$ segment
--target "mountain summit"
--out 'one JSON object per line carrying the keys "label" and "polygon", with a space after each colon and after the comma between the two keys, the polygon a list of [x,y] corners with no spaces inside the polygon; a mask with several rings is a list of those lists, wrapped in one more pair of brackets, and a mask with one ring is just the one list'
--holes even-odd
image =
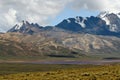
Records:
{"label": "mountain summit", "polygon": [[57,28],[58,30],[62,29],[66,31],[69,31],[77,33],[87,34],[102,35],[116,36],[120,36],[120,13],[113,13],[107,12],[103,12],[101,13],[97,16],[84,17],[78,16],[74,18],[71,18],[65,19],[61,22],[53,27],[50,26],[46,27],[39,26],[37,23],[33,24],[35,23],[30,23],[27,21],[22,21],[22,23],[18,24],[16,24],[13,28],[8,31],[9,32],[18,32],[26,34],[30,34],[39,33],[40,31],[53,30],[53,28]]}
{"label": "mountain summit", "polygon": [[95,17],[93,16],[84,18],[79,16],[75,17],[77,18],[69,18],[64,20],[60,23],[57,25],[56,26],[56,27],[71,31],[81,33],[85,33],[99,35],[109,35],[116,34],[110,31],[109,30],[109,25],[106,25],[106,22],[99,17]]}
{"label": "mountain summit", "polygon": [[7,31],[10,32],[18,32],[28,34],[38,33],[42,27],[43,26],[39,26],[37,23],[33,24],[35,23],[30,23],[27,21],[22,21],[21,23],[17,24],[12,28],[9,30]]}
{"label": "mountain summit", "polygon": [[107,25],[109,25],[109,30],[113,32],[120,32],[120,13],[115,13],[107,12],[103,12],[101,13],[100,13],[98,17],[99,17],[106,22]]}

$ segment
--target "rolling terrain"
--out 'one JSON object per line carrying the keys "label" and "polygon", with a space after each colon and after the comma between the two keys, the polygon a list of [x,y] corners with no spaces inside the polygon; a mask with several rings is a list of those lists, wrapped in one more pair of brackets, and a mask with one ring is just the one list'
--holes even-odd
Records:
{"label": "rolling terrain", "polygon": [[120,34],[119,29],[120,19],[118,15],[118,14],[104,12],[99,15],[95,17],[96,16],[87,17],[85,18],[78,16],[75,18],[69,18],[64,20],[58,24],[54,26],[44,26],[46,27],[41,26],[36,23],[30,23],[27,21],[22,21],[21,23],[17,24],[12,28],[10,29],[5,33],[0,33],[0,54],[1,58],[6,56],[21,57],[40,57],[63,58],[79,58],[95,57],[93,58],[99,57],[104,59],[105,58],[109,58],[119,59],[120,57]]}
{"label": "rolling terrain", "polygon": [[104,56],[104,58],[109,57],[118,57],[118,59],[120,54],[119,52],[120,47],[119,45],[120,43],[120,39],[116,37],[104,36],[100,36],[88,34],[79,34],[73,33],[61,32],[57,32],[47,31],[47,34],[46,32],[42,32],[38,34],[31,35],[18,33],[11,33],[1,34],[0,37],[0,43],[1,51],[0,49],[1,55],[2,56],[36,56],[43,57],[41,56],[52,57],[63,57],[78,58],[82,56],[88,56],[90,55],[94,56],[98,55],[99,56]]}

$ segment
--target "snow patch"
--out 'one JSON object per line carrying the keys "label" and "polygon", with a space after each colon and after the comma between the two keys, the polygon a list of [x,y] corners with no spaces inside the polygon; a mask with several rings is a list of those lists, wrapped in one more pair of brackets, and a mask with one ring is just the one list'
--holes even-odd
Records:
{"label": "snow patch", "polygon": [[105,21],[107,25],[110,25],[110,22],[108,18],[106,17],[102,17],[104,18],[100,18]]}
{"label": "snow patch", "polygon": [[80,17],[76,17],[75,22],[76,23],[78,24],[83,28],[87,27],[86,26],[84,22],[86,19],[85,17],[82,21],[80,21]]}
{"label": "snow patch", "polygon": [[18,30],[22,27],[23,23],[18,23],[17,25],[16,23],[15,30]]}
{"label": "snow patch", "polygon": [[106,17],[108,15],[113,13],[114,12],[106,11],[105,12],[101,12],[99,15],[100,18]]}
{"label": "snow patch", "polygon": [[[107,15],[112,14],[112,12],[104,12],[100,13],[99,17],[106,22],[107,25],[109,25],[109,30],[113,32],[117,32],[118,30],[118,26],[115,24],[111,24],[111,22],[107,17]],[[113,13],[116,15],[120,18],[120,13]]]}
{"label": "snow patch", "polygon": [[72,22],[68,19],[66,19],[68,23],[70,23]]}
{"label": "snow patch", "polygon": [[110,25],[110,21],[109,20],[106,16],[111,13],[109,12],[104,12],[100,13],[99,17],[106,22],[107,25]]}

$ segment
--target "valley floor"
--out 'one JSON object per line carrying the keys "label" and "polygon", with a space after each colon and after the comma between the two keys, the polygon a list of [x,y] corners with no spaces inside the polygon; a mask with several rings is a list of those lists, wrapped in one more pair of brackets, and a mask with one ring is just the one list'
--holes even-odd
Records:
{"label": "valley floor", "polygon": [[112,59],[110,59],[106,60],[108,59],[98,60],[86,60],[72,59],[66,59],[68,58],[61,60],[63,59],[55,59],[57,60],[51,59],[47,60],[43,59],[39,60],[0,60],[0,63],[17,63],[26,64],[24,63],[29,64],[52,64],[50,65],[55,64],[71,64],[74,65],[72,64],[79,65],[85,65],[89,64],[94,65],[98,65],[111,64],[120,63],[120,59],[114,59],[116,60]]}
{"label": "valley floor", "polygon": [[111,64],[97,65],[81,65],[73,64],[75,65],[69,64],[65,64],[67,65],[63,64],[64,65],[60,64],[56,65],[57,64],[34,64],[12,63],[0,63],[0,80],[120,80],[120,65],[119,63],[115,64]]}

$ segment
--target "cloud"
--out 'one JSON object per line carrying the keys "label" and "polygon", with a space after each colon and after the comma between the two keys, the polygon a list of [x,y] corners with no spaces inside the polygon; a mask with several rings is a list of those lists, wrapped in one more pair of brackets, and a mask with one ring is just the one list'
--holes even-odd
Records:
{"label": "cloud", "polygon": [[11,28],[11,27],[17,23],[21,22],[22,20],[26,20],[30,22],[36,22],[40,24],[41,25],[45,25],[49,23],[50,22],[49,20],[53,19],[57,14],[63,10],[67,3],[68,3],[72,0],[0,0],[0,28],[1,28],[6,31],[7,30]]}
{"label": "cloud", "polygon": [[71,4],[73,9],[79,10],[82,9],[92,10],[95,11],[93,10],[98,11],[108,11],[118,13],[120,10],[120,1],[118,0],[73,0],[73,3],[75,4]]}
{"label": "cloud", "polygon": [[35,23],[35,22],[40,24],[41,25],[45,25],[49,24],[51,20],[55,18],[65,7],[69,5],[70,6],[66,8],[71,8],[71,6],[73,10],[78,10],[85,9],[93,11],[107,11],[116,12],[120,11],[120,1],[118,0],[0,0],[0,26],[1,30],[2,30],[6,31],[12,27],[17,23],[22,22],[20,21],[24,20]]}

